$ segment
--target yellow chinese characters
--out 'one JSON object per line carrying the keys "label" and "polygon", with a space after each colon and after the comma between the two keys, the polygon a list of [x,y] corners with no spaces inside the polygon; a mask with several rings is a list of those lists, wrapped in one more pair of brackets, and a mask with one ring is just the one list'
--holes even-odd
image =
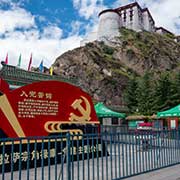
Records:
{"label": "yellow chinese characters", "polygon": [[52,93],[46,92],[41,92],[31,91],[25,92],[27,91],[22,91],[20,95],[20,97],[31,98],[35,98],[44,99],[42,98],[47,99],[52,99]]}

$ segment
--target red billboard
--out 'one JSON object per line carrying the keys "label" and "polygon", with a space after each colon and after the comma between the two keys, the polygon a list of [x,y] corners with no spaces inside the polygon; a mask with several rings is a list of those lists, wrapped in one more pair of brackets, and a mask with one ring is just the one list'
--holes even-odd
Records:
{"label": "red billboard", "polygon": [[[4,93],[0,97],[0,129],[9,137],[18,137],[41,136],[46,136],[52,133],[60,133],[67,132],[67,130],[63,129],[63,125],[82,124],[82,125],[89,124],[99,124],[94,108],[91,98],[88,94],[79,88],[68,83],[57,81],[44,81],[26,85],[14,90],[8,90],[7,87],[1,90],[0,91]],[[82,134],[81,130],[78,131]]]}

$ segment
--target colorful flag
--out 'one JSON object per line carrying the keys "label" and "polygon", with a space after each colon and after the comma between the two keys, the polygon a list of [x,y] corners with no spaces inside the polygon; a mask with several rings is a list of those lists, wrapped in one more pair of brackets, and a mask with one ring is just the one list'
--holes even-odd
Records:
{"label": "colorful flag", "polygon": [[28,71],[30,71],[32,62],[32,52],[30,58],[30,59],[28,67]]}
{"label": "colorful flag", "polygon": [[18,62],[17,66],[20,67],[21,65],[21,53],[18,60]]}
{"label": "colorful flag", "polygon": [[44,70],[43,64],[43,60],[42,60],[39,66],[40,73],[41,72],[45,71]]}
{"label": "colorful flag", "polygon": [[8,53],[7,53],[5,61],[5,64],[8,64]]}
{"label": "colorful flag", "polygon": [[50,69],[50,75],[53,75],[53,66],[51,66]]}

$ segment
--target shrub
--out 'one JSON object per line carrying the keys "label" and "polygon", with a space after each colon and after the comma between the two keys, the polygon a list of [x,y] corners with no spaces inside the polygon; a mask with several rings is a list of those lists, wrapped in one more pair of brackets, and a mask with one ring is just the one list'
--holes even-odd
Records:
{"label": "shrub", "polygon": [[111,55],[114,53],[114,49],[111,47],[105,45],[103,48],[104,53]]}

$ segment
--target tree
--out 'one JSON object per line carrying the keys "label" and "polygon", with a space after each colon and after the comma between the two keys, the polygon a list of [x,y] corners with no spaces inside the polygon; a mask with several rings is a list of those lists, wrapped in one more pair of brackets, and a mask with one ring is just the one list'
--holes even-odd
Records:
{"label": "tree", "polygon": [[180,104],[180,72],[179,72],[177,73],[176,73],[173,81],[172,82],[171,88],[171,92],[170,101],[171,99],[172,106],[176,106],[176,105]]}
{"label": "tree", "polygon": [[154,94],[153,89],[153,82],[152,84],[153,75],[152,73],[146,72],[142,78],[140,80],[138,84],[137,95],[138,107],[139,113],[146,115],[151,115],[153,112],[153,98]]}
{"label": "tree", "polygon": [[165,110],[171,108],[173,103],[172,103],[171,99],[173,91],[172,93],[172,81],[171,81],[169,73],[165,72],[160,75],[160,78],[157,83],[155,89],[156,90],[155,93],[155,107],[156,111],[160,111]]}
{"label": "tree", "polygon": [[138,103],[137,102],[137,96],[136,94],[138,85],[137,80],[134,75],[130,80],[129,78],[128,84],[125,91],[124,96],[124,98],[130,113],[134,113],[136,111]]}

